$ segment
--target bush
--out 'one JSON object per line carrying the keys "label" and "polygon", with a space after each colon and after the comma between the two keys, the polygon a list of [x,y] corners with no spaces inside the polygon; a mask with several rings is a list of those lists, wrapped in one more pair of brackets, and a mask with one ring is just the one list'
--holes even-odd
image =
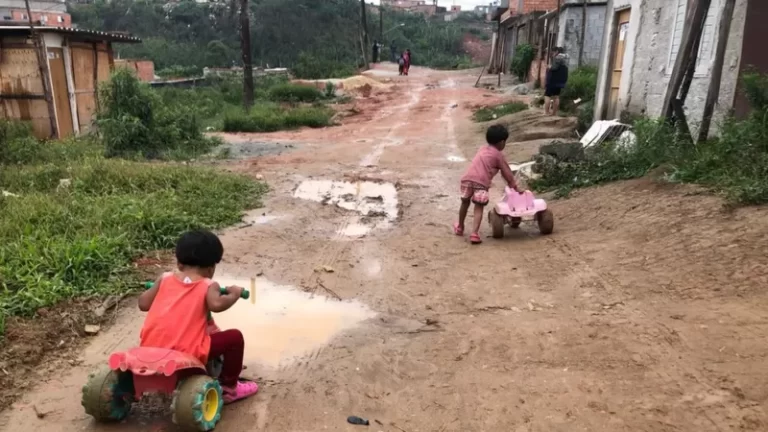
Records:
{"label": "bush", "polygon": [[[17,196],[0,197],[0,302],[0,315],[30,315],[38,309],[75,296],[103,295],[136,287],[131,262],[147,251],[170,248],[181,233],[189,229],[222,227],[238,221],[244,209],[256,205],[266,187],[247,178],[198,167],[149,164],[102,158],[103,150],[93,141],[78,142],[58,144],[69,151],[59,151],[57,159],[39,160],[37,165],[0,166],[0,189],[12,192]],[[40,142],[41,148],[57,146],[53,143]],[[61,179],[69,179],[62,187]]]}
{"label": "bush", "polygon": [[336,87],[331,81],[327,82],[326,83],[324,94],[325,99],[331,99],[335,97],[336,95]]}
{"label": "bush", "polygon": [[271,100],[285,102],[294,102],[292,103],[304,102],[309,103],[317,101],[323,98],[323,93],[316,88],[304,85],[286,83],[269,88],[269,96]]}
{"label": "bush", "polygon": [[535,50],[533,46],[529,44],[523,44],[517,46],[511,65],[511,72],[515,74],[520,81],[525,81],[529,74],[530,68],[535,56]]}
{"label": "bush", "polygon": [[482,108],[476,111],[473,116],[474,121],[479,122],[485,122],[493,120],[503,116],[523,111],[528,109],[528,105],[521,102],[512,102],[495,106]]}
{"label": "bush", "polygon": [[171,154],[193,157],[210,151],[217,143],[203,136],[201,123],[194,106],[174,104],[166,104],[160,96],[145,84],[140,82],[131,70],[119,67],[113,73],[109,81],[99,88],[99,108],[96,119],[99,134],[103,141],[108,156],[130,157],[137,155],[147,158],[163,158]]}
{"label": "bush", "polygon": [[[103,147],[94,140],[88,137],[77,139],[67,139],[60,141],[39,141],[33,137],[31,125],[23,122],[0,119],[0,165],[14,165],[47,163],[65,159],[70,160],[80,160],[91,157],[97,157],[103,155]],[[0,171],[1,179],[7,171]]]}
{"label": "bush", "polygon": [[581,99],[582,103],[594,100],[596,92],[597,80],[598,71],[596,67],[590,66],[585,66],[577,68],[570,72],[567,85],[563,90],[560,98],[563,109],[572,109],[574,100]]}
{"label": "bush", "polygon": [[323,106],[308,106],[285,109],[273,104],[260,104],[255,106],[247,113],[241,109],[232,109],[225,114],[223,124],[223,130],[227,132],[273,132],[281,130],[298,128],[306,126],[316,128],[330,126],[333,110]]}
{"label": "bush", "polygon": [[351,76],[356,75],[357,71],[354,64],[336,61],[322,57],[315,56],[306,52],[299,53],[297,61],[293,64],[292,71],[297,78],[308,79],[339,78],[345,78]]}

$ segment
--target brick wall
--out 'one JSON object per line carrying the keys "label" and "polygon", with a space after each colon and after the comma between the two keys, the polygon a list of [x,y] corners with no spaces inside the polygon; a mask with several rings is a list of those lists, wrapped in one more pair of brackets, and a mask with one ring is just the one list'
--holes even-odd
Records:
{"label": "brick wall", "polygon": [[557,9],[558,4],[558,0],[523,0],[522,11],[517,12],[521,14],[526,14],[531,12],[542,11],[549,11]]}
{"label": "brick wall", "polygon": [[[72,26],[71,16],[67,13],[57,12],[38,12],[32,11],[32,21],[39,22],[46,26],[59,27],[64,27],[68,28]],[[22,9],[11,9],[11,17],[13,21],[28,21],[26,10]]]}
{"label": "brick wall", "polygon": [[141,81],[150,82],[154,80],[154,62],[147,60],[115,59],[115,67],[124,67],[135,71],[137,76]]}

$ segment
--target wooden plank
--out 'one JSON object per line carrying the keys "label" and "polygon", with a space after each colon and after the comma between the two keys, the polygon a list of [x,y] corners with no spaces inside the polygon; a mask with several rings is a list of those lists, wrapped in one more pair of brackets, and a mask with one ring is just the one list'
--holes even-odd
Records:
{"label": "wooden plank", "polygon": [[708,139],[714,107],[719,97],[724,63],[724,59],[727,47],[735,5],[735,0],[726,0],[719,25],[719,32],[717,42],[717,48],[711,74],[712,74],[704,109],[702,121],[699,131],[698,142],[702,142]]}
{"label": "wooden plank", "polygon": [[69,101],[65,68],[62,48],[48,48],[47,53],[51,82],[52,95],[57,115],[57,129],[59,138],[65,138],[71,136],[74,131],[72,119],[72,113]]}
{"label": "wooden plank", "polygon": [[92,74],[92,81],[93,79],[92,87],[94,91],[95,110],[98,111],[98,71],[99,65],[98,46],[95,42],[93,45],[92,43],[91,53],[94,60]]}
{"label": "wooden plank", "polygon": [[673,116],[675,109],[673,102],[677,100],[680,89],[684,79],[685,71],[692,56],[697,56],[693,51],[694,45],[696,39],[702,31],[711,0],[689,0],[689,7],[686,19],[686,25],[683,34],[679,51],[674,66],[665,96],[662,114],[662,116],[669,119]]}
{"label": "wooden plank", "polygon": [[0,53],[2,60],[2,66],[0,70],[0,88],[4,94],[0,101],[0,114],[3,118],[16,119],[31,122],[34,135],[39,138],[47,138],[51,136],[51,127],[41,79],[39,73],[38,59],[33,46],[28,45],[22,48],[10,48],[3,46]]}
{"label": "wooden plank", "polygon": [[95,57],[92,50],[91,46],[86,46],[84,49],[82,45],[72,44],[71,52],[72,54],[72,68],[76,100],[77,113],[80,130],[85,131],[90,127],[95,109],[95,91],[93,78],[94,62]]}
{"label": "wooden plank", "polygon": [[77,100],[75,92],[71,51],[69,45],[69,40],[67,40],[63,48],[65,72],[67,85],[67,93],[71,112],[73,129],[75,134],[79,134],[80,130],[77,112]]}
{"label": "wooden plank", "polygon": [[98,51],[98,57],[97,90],[98,88],[98,83],[105,81],[107,81],[110,77],[112,69],[109,58],[109,53],[105,51]]}

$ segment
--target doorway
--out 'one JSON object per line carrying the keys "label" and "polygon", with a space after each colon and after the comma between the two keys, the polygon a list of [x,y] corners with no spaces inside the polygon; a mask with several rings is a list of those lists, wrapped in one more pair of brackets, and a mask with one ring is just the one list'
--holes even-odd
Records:
{"label": "doorway", "polygon": [[620,85],[623,74],[623,68],[625,52],[631,14],[631,9],[626,9],[616,13],[616,24],[613,43],[614,48],[613,55],[611,60],[610,89],[609,103],[607,112],[608,118],[615,119],[620,115],[618,102],[620,91]]}

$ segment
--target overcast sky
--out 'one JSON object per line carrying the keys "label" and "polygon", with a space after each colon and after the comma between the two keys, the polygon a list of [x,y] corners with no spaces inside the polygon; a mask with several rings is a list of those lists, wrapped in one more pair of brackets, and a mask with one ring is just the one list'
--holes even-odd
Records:
{"label": "overcast sky", "polygon": [[[441,6],[448,7],[454,4],[461,5],[463,10],[469,10],[474,9],[475,6],[480,5],[486,5],[491,2],[488,0],[438,0],[438,4]],[[379,4],[379,0],[365,0],[369,3]],[[426,1],[430,4],[430,0]]]}

